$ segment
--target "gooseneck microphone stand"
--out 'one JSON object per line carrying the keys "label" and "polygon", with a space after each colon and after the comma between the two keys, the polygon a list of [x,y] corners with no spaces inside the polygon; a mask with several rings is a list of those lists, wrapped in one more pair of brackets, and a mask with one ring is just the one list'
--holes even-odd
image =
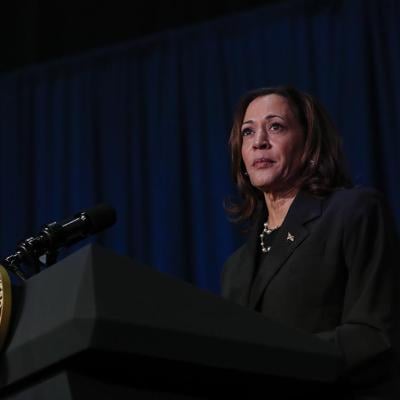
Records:
{"label": "gooseneck microphone stand", "polygon": [[[2,263],[7,270],[13,273],[22,280],[26,280],[26,276],[21,268],[21,264],[26,264],[32,268],[36,273],[40,272],[42,266],[48,267],[52,265],[58,260],[58,249],[68,247],[93,234],[100,232],[114,224],[116,220],[116,214],[114,208],[106,204],[100,204],[85,211],[81,212],[66,220],[59,222],[53,222],[44,226],[38,235],[30,237],[22,242],[18,245],[15,253],[5,258]],[[41,256],[44,256],[45,262],[40,261]]]}
{"label": "gooseneck microphone stand", "polygon": [[[26,280],[25,274],[20,266],[24,263],[31,267],[36,273],[40,272],[40,267],[44,265],[44,266],[48,267],[56,263],[58,256],[58,251],[55,249],[46,249],[45,242],[46,242],[42,236],[30,237],[19,244],[14,254],[12,254],[1,261],[1,263],[8,271],[13,273],[22,280]],[[45,263],[41,262],[40,258],[43,254],[45,257]]]}

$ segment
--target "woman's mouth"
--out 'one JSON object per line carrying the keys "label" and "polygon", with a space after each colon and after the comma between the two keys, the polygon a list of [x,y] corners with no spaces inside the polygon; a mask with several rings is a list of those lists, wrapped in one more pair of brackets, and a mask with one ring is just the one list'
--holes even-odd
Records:
{"label": "woman's mouth", "polygon": [[254,168],[259,169],[268,168],[272,166],[276,161],[273,160],[269,158],[263,157],[262,157],[254,160],[253,165]]}

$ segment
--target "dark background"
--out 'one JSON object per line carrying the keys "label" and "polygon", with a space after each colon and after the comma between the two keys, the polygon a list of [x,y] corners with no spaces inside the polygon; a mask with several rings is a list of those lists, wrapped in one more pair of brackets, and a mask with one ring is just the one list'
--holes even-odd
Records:
{"label": "dark background", "polygon": [[[400,34],[400,2],[396,0],[293,0],[264,2],[164,3],[83,2],[15,2],[9,6],[1,5],[0,150],[0,258],[14,251],[18,242],[38,232],[44,224],[65,218],[101,202],[108,202],[116,208],[119,219],[114,227],[93,238],[106,247],[208,290],[218,293],[221,268],[225,260],[245,239],[238,228],[229,222],[222,201],[234,193],[227,143],[234,109],[242,93],[257,87],[290,84],[315,96],[326,108],[339,130],[354,183],[374,187],[383,193],[393,213],[393,223],[400,227]],[[112,278],[118,280],[118,271],[111,267]]]}
{"label": "dark background", "polygon": [[103,47],[170,29],[182,27],[199,22],[254,9],[263,5],[282,2],[282,0],[218,0],[210,2],[198,1],[189,2],[175,1],[156,2],[150,1],[107,1],[103,0],[61,1],[29,1],[25,0],[2,6],[0,14],[3,43],[0,69],[4,72],[16,69],[29,64],[45,62],[49,60],[81,53],[93,48]]}

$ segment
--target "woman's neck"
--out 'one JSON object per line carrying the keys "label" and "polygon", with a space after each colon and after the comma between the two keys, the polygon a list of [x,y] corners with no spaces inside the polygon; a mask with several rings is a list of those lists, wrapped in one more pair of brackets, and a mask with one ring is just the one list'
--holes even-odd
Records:
{"label": "woman's neck", "polygon": [[274,193],[268,192],[264,193],[265,200],[268,211],[268,226],[272,229],[281,226],[294,199],[298,193],[298,189],[293,189],[289,191],[284,193]]}

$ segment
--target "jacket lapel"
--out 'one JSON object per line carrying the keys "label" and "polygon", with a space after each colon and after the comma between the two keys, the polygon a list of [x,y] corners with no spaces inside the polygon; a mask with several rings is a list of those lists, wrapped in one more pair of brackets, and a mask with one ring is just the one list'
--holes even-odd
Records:
{"label": "jacket lapel", "polygon": [[236,297],[234,301],[241,305],[247,306],[249,301],[249,295],[253,279],[257,261],[257,252],[259,248],[259,233],[261,230],[262,222],[265,221],[266,212],[264,208],[263,216],[259,215],[257,222],[251,231],[238,261],[240,267],[234,277],[235,281],[230,284],[235,288]]}
{"label": "jacket lapel", "polygon": [[[320,216],[321,212],[321,200],[304,192],[299,192],[291,206],[283,224],[279,230],[273,244],[271,250],[261,264],[251,289],[248,304],[250,308],[255,308],[262,295],[272,280],[280,270],[286,261],[294,251],[305,239],[310,234],[304,224]],[[253,259],[257,258],[253,255]]]}

